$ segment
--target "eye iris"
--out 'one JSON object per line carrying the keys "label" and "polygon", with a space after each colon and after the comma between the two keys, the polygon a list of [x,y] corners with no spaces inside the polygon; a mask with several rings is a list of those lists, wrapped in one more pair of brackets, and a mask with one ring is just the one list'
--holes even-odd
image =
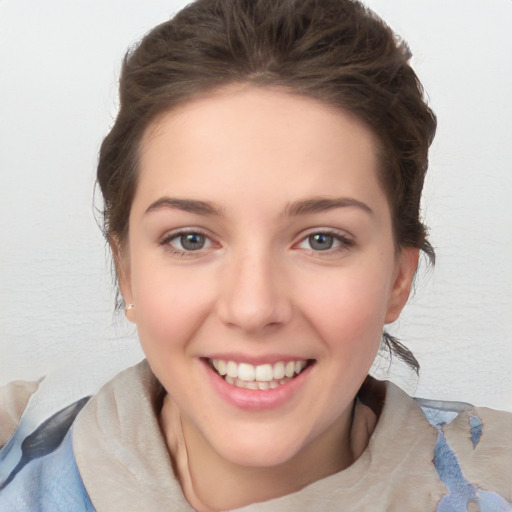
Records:
{"label": "eye iris", "polygon": [[205,236],[198,233],[188,233],[180,237],[180,242],[182,246],[185,250],[189,250],[191,251],[198,250],[203,248],[205,244]]}
{"label": "eye iris", "polygon": [[331,249],[333,245],[333,240],[334,242],[333,236],[326,234],[318,233],[308,237],[309,243],[312,249],[321,251]]}

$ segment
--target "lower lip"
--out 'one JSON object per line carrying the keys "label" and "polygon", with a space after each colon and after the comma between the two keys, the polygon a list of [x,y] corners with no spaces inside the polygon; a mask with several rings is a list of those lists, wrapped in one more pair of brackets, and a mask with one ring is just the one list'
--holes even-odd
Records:
{"label": "lower lip", "polygon": [[267,410],[277,408],[291,400],[301,389],[310,373],[311,365],[306,368],[297,376],[293,378],[288,382],[273,389],[263,390],[253,390],[239,387],[229,384],[215,372],[211,368],[207,362],[203,361],[205,369],[212,386],[222,399],[234,406],[241,409],[256,411]]}

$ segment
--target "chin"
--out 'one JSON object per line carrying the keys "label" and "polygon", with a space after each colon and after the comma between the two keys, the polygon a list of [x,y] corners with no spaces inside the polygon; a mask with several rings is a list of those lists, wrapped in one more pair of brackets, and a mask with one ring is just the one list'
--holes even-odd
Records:
{"label": "chin", "polygon": [[291,436],[289,427],[277,433],[263,423],[249,432],[245,429],[240,429],[235,436],[231,430],[228,438],[223,439],[218,443],[212,440],[211,444],[221,457],[236,465],[255,468],[274,467],[287,463],[299,455],[305,447],[307,436],[298,434]]}
{"label": "chin", "polygon": [[261,445],[234,447],[226,451],[224,457],[232,463],[237,465],[254,468],[269,468],[279,466],[285,464],[293,459],[301,450],[291,446],[284,449],[281,445],[278,450],[278,447],[266,445],[265,450],[261,450]]}

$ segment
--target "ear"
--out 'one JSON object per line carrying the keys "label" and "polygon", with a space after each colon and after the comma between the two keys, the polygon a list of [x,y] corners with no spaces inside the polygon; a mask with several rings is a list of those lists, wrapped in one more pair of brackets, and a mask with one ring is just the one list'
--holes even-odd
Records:
{"label": "ear", "polygon": [[399,316],[409,297],[410,292],[415,273],[418,265],[419,253],[419,249],[411,247],[402,248],[397,260],[395,275],[392,289],[388,304],[385,320],[386,324],[394,322]]}
{"label": "ear", "polygon": [[[128,250],[126,246],[127,244],[122,242],[116,237],[109,237],[109,243],[113,258],[118,285],[125,305],[133,304],[133,300],[131,284],[130,262]],[[135,312],[133,308],[131,309],[125,309],[125,316],[130,322],[135,323]]]}

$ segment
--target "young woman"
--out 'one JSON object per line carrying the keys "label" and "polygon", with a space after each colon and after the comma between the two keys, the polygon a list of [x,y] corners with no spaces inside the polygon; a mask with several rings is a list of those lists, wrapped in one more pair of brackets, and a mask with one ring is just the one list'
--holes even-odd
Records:
{"label": "young woman", "polygon": [[[380,19],[357,2],[342,0],[198,0],[148,34],[125,58],[120,85],[120,111],[99,153],[98,180],[104,199],[105,234],[113,253],[122,303],[128,319],[135,324],[147,361],[120,374],[85,404],[85,399],[45,423],[24,440],[17,463],[2,480],[0,510],[126,511],[131,510],[215,511],[378,510],[415,511],[512,510],[512,415],[466,405],[413,400],[393,384],[372,380],[367,374],[382,342],[415,367],[414,355],[385,332],[385,325],[397,319],[407,300],[421,251],[434,258],[418,208],[436,122],[409,61],[409,51]],[[13,400],[19,405],[32,389],[27,385]]]}

